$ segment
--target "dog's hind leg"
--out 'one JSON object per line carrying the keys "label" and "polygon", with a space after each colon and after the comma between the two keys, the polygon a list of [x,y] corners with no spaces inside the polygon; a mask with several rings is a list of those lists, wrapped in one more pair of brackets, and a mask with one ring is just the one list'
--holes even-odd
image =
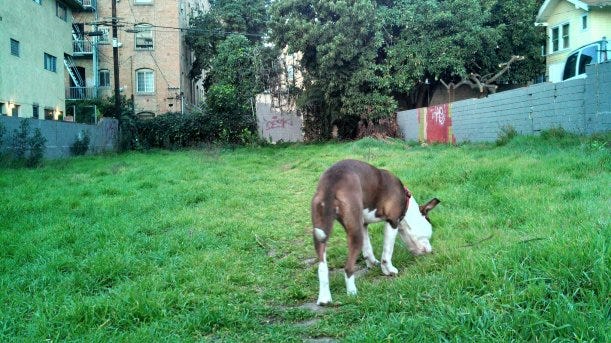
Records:
{"label": "dog's hind leg", "polygon": [[315,196],[312,202],[312,220],[314,228],[313,231],[313,238],[315,250],[319,261],[318,267],[319,289],[319,294],[317,302],[318,305],[326,305],[331,303],[332,301],[329,282],[329,273],[326,256],[326,244],[330,235],[333,223],[335,219],[335,211],[331,208],[332,204],[332,201],[323,202],[320,197]]}
{"label": "dog's hind leg", "polygon": [[346,209],[346,215],[343,216],[342,223],[346,229],[348,245],[348,256],[345,268],[345,277],[347,293],[350,295],[357,295],[357,289],[355,283],[355,275],[354,275],[357,258],[363,247],[363,234],[364,230],[363,226],[362,209],[354,206]]}

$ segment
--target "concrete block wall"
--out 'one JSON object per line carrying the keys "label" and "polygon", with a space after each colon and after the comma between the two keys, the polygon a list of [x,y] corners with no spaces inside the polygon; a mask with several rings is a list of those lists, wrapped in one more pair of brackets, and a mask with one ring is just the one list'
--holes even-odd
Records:
{"label": "concrete block wall", "polygon": [[[588,77],[559,83],[543,83],[490,95],[481,99],[469,99],[451,103],[452,130],[457,142],[488,142],[496,140],[504,126],[511,126],[522,134],[531,135],[550,128],[561,127],[568,131],[580,134],[590,134],[596,132],[611,131],[611,62],[588,66],[586,70]],[[398,124],[406,140],[424,140],[420,137],[418,109],[398,112]]]}
{"label": "concrete block wall", "polygon": [[0,149],[4,153],[10,153],[12,149],[12,139],[14,130],[18,130],[22,119],[30,121],[30,136],[33,135],[35,129],[39,128],[42,134],[46,139],[45,159],[53,159],[71,156],[70,147],[75,141],[78,136],[86,132],[89,134],[90,140],[89,153],[97,153],[111,151],[116,151],[118,140],[118,121],[115,119],[105,118],[96,125],[91,125],[49,120],[42,120],[27,118],[0,116],[0,123],[6,129]]}

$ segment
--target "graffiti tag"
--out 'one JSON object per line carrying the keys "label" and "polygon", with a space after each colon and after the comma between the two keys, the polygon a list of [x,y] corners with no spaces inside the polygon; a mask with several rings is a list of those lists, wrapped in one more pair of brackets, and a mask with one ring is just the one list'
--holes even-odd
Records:
{"label": "graffiti tag", "polygon": [[266,130],[271,130],[275,129],[284,128],[287,126],[292,126],[292,121],[289,120],[283,117],[276,116],[272,116],[270,120],[266,120]]}

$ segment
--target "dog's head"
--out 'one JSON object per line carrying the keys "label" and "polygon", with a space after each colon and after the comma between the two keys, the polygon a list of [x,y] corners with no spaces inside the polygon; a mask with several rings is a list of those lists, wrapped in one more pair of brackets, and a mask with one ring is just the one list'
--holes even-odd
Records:
{"label": "dog's head", "polygon": [[414,255],[420,255],[430,253],[432,252],[432,247],[429,241],[432,235],[432,226],[429,219],[428,214],[440,201],[436,198],[432,199],[424,205],[419,206],[413,196],[410,196],[408,202],[408,206],[407,211],[399,226],[399,232],[402,239],[409,249]]}

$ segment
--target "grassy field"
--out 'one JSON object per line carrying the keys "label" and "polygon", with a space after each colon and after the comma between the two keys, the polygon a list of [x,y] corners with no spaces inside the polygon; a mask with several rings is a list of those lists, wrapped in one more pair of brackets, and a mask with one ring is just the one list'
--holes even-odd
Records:
{"label": "grassy field", "polygon": [[[0,169],[0,341],[123,341],[128,342],[189,341],[352,341],[539,341],[566,340],[603,342],[610,340],[610,276],[609,269],[611,156],[607,139],[547,136],[540,138],[517,137],[507,145],[415,146],[399,141],[364,140],[340,144],[306,145],[121,154],[47,162],[43,169]],[[408,185],[420,203],[435,196],[443,201],[432,213],[434,255],[413,258],[398,239],[393,261],[400,275],[385,278],[379,269],[372,269],[357,277],[358,297],[346,296],[342,270],[346,255],[345,233],[336,225],[328,252],[334,306],[319,309],[311,304],[316,301],[318,284],[311,237],[309,203],[319,175],[335,161],[354,157],[393,171]],[[370,225],[375,254],[380,259],[383,226]]]}

